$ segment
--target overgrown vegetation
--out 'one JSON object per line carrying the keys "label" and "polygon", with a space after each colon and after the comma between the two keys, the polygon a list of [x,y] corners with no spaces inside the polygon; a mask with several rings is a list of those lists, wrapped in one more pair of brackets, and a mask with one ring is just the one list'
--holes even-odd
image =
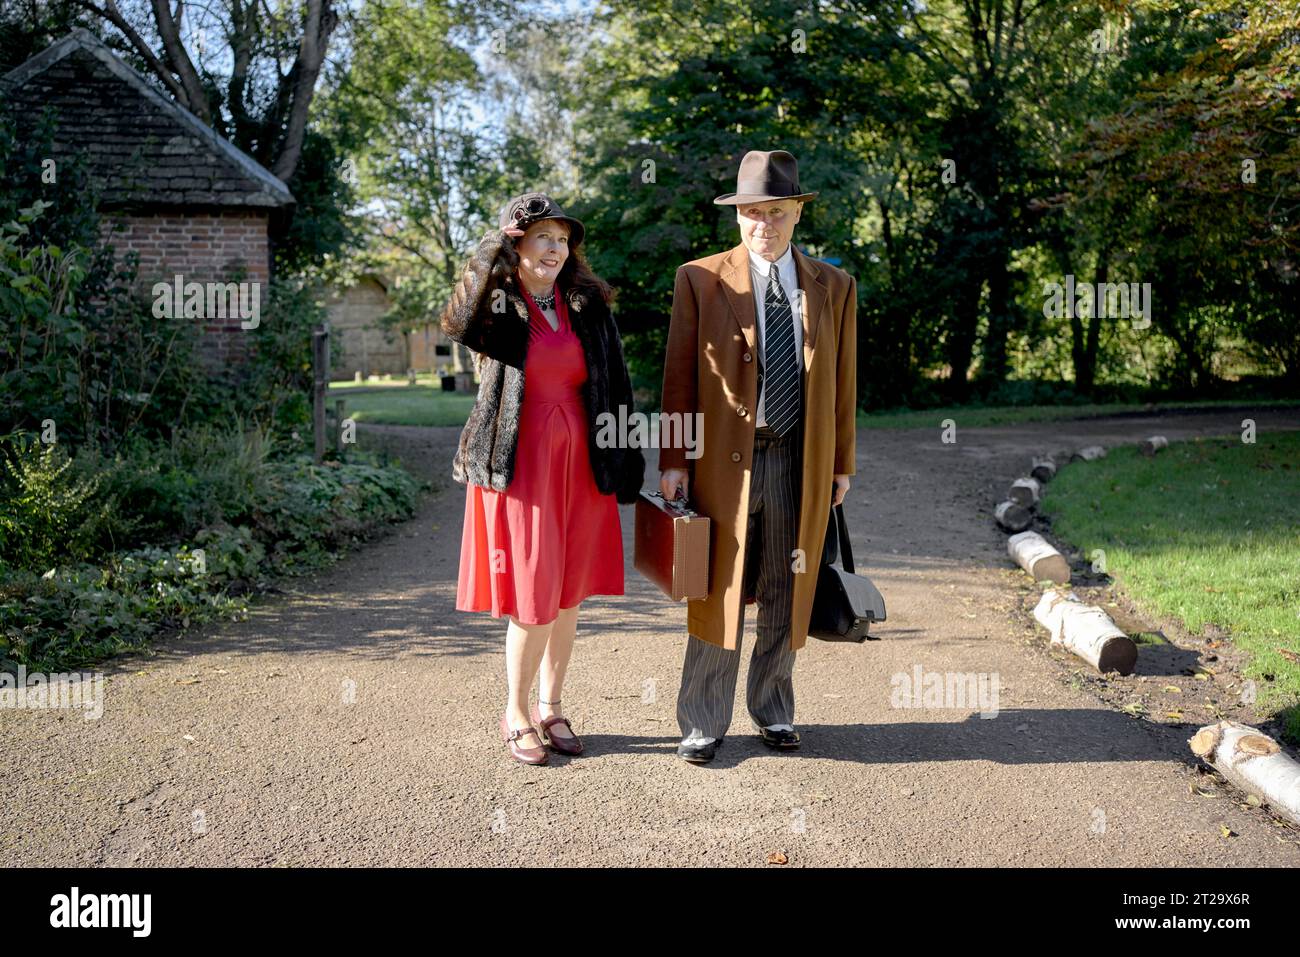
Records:
{"label": "overgrown vegetation", "polygon": [[54,671],[85,665],[126,648],[138,647],[160,631],[242,611],[249,593],[275,576],[319,565],[376,527],[411,515],[419,485],[408,473],[357,452],[316,465],[308,453],[311,330],[324,316],[307,279],[291,276],[274,281],[249,360],[218,370],[202,363],[196,323],[156,319],[137,285],[133,261],[118,262],[99,234],[101,220],[82,169],[64,169],[57,189],[40,183],[39,162],[57,131],[48,117],[36,142],[19,143],[0,117],[0,668]]}

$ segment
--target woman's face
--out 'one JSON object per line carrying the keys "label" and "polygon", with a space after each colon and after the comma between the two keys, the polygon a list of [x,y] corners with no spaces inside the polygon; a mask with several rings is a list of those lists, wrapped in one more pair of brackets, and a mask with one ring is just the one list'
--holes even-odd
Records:
{"label": "woman's face", "polygon": [[567,224],[559,220],[547,219],[532,223],[526,230],[525,235],[515,242],[520,259],[520,269],[539,283],[554,283],[569,255],[568,241],[570,229]]}

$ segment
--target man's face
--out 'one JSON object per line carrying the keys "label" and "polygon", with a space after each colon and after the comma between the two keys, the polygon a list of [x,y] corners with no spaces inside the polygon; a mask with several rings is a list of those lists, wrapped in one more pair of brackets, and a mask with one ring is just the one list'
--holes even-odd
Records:
{"label": "man's face", "polygon": [[743,243],[751,251],[769,261],[775,261],[783,255],[792,238],[794,228],[801,216],[803,202],[794,199],[737,205],[737,217]]}

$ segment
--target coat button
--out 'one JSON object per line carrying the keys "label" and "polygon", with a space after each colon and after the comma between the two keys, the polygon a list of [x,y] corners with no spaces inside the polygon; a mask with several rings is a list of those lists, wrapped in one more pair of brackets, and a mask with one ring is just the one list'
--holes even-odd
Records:
{"label": "coat button", "polygon": [[741,461],[741,454],[737,451],[733,451],[731,454],[731,458],[733,462],[737,462]]}
{"label": "coat button", "polygon": [[743,356],[743,360],[746,362],[752,362],[752,357],[750,353],[746,352]]}
{"label": "coat button", "polygon": [[747,413],[747,409],[743,406],[737,408],[737,414],[743,418]]}

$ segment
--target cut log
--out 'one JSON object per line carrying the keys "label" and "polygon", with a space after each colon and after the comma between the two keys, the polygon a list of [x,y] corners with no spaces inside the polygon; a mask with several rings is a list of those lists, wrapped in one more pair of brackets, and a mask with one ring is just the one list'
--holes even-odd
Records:
{"label": "cut log", "polygon": [[1166,437],[1159,435],[1147,437],[1139,445],[1140,453],[1147,457],[1152,457],[1159,451],[1167,447],[1168,441]]}
{"label": "cut log", "polygon": [[1106,457],[1106,452],[1105,448],[1099,445],[1094,445],[1079,449],[1072,454],[1070,460],[1071,462],[1082,461],[1090,461]]}
{"label": "cut log", "polygon": [[1072,591],[1063,592],[1049,589],[1045,591],[1034,611],[1034,618],[1049,631],[1053,644],[1059,644],[1103,673],[1114,671],[1122,675],[1131,674],[1136,663],[1137,651],[1135,643],[1119,628],[1101,608],[1083,603]]}
{"label": "cut log", "polygon": [[1194,753],[1213,767],[1243,792],[1257,795],[1274,810],[1296,824],[1300,824],[1300,764],[1282,751],[1274,739],[1247,725],[1225,720],[1202,728],[1188,741]]}
{"label": "cut log", "polygon": [[1012,558],[1037,581],[1052,581],[1062,584],[1069,584],[1071,573],[1068,561],[1037,532],[1026,531],[1012,536],[1008,539],[1008,551]]}
{"label": "cut log", "polygon": [[1042,485],[1052,480],[1055,476],[1057,469],[1054,459],[1049,456],[1034,459],[1030,474],[1035,479]]}
{"label": "cut log", "polygon": [[1016,503],[1031,509],[1037,505],[1040,497],[1040,487],[1038,481],[1032,478],[1022,477],[1014,481],[1008,492],[1008,498]]}
{"label": "cut log", "polygon": [[1010,499],[999,504],[995,510],[995,518],[998,524],[1005,530],[1012,532],[1020,532],[1025,530],[1032,521],[1032,514],[1030,510]]}

